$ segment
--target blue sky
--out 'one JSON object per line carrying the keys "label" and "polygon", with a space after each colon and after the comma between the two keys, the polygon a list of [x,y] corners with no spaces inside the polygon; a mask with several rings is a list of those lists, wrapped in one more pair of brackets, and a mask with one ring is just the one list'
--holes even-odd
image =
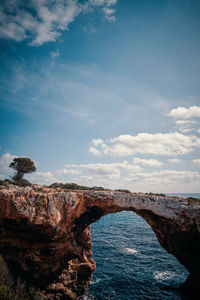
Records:
{"label": "blue sky", "polygon": [[25,177],[34,183],[49,184],[56,181],[65,182],[73,182],[90,186],[99,185],[112,188],[127,188],[132,191],[155,192],[200,192],[200,68],[200,2],[195,0],[133,0],[87,0],[83,1],[61,0],[32,0],[28,2],[17,0],[6,0],[0,4],[0,150],[0,179],[13,174],[8,165],[15,156],[28,156],[37,164],[37,172]]}

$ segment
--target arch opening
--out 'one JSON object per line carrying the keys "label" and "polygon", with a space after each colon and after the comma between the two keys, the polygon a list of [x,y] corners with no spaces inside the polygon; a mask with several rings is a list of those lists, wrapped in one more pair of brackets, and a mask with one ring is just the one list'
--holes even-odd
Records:
{"label": "arch opening", "polygon": [[154,232],[148,223],[141,217],[131,211],[123,211],[116,213],[107,215],[102,218],[91,226],[93,250],[93,258],[96,263],[96,270],[93,274],[93,278],[89,290],[89,299],[103,300],[104,299],[144,299],[153,296],[158,299],[182,299],[180,292],[178,290],[178,286],[184,282],[189,274],[185,267],[179,263],[177,259],[166,251],[159,243]]}

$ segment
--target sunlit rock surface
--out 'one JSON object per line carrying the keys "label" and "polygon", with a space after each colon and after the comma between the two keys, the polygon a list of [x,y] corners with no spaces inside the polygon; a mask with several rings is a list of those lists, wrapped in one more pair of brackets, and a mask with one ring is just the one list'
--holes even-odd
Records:
{"label": "sunlit rock surface", "polygon": [[65,191],[61,189],[55,189],[35,186],[23,188],[9,185],[0,189],[0,250],[16,277],[20,275],[37,287],[41,288],[48,299],[76,299],[77,295],[83,294],[87,288],[91,278],[92,273],[95,269],[95,263],[92,258],[92,250],[90,230],[90,224],[96,221],[106,214],[127,210],[135,212],[146,220],[154,231],[161,246],[176,257],[190,272],[187,284],[183,285],[183,290],[192,289],[199,290],[200,266],[200,202],[196,200],[189,200],[173,197],[134,193],[91,191]]}

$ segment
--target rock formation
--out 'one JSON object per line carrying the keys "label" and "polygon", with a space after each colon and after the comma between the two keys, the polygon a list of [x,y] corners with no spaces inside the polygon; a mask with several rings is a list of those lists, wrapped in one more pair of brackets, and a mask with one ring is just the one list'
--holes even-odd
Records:
{"label": "rock formation", "polygon": [[83,294],[87,288],[91,278],[92,273],[95,269],[95,263],[92,258],[92,250],[90,230],[90,224],[96,221],[106,214],[117,212],[124,210],[135,212],[146,220],[154,231],[161,246],[176,257],[190,272],[187,284],[183,285],[184,289],[188,286],[198,290],[200,274],[200,202],[193,200],[188,200],[175,197],[162,196],[138,193],[132,193],[92,191],[66,191],[59,189],[53,189],[35,186],[23,188],[9,185],[9,187],[0,187],[0,251],[14,275],[24,277],[27,281],[43,290],[47,299],[76,299],[77,295]]}

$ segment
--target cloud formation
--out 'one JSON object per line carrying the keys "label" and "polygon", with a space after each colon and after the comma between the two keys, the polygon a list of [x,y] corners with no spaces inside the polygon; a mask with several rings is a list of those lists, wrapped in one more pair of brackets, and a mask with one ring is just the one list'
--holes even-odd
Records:
{"label": "cloud formation", "polygon": [[[108,178],[120,178],[121,174],[122,171],[131,172],[137,172],[141,170],[141,166],[132,164],[127,161],[124,161],[120,163],[112,163],[108,164],[104,163],[84,164],[66,164],[65,167],[70,169],[70,170],[74,169],[78,169],[79,171],[84,170],[88,173],[89,177],[91,174],[92,176]],[[63,173],[65,172],[64,168]]]}
{"label": "cloud formation", "polygon": [[56,170],[57,175],[61,176],[64,175],[69,174],[73,175],[77,175],[81,174],[81,170],[69,169],[58,169],[60,170]]}
{"label": "cloud formation", "polygon": [[96,139],[92,141],[93,146],[89,150],[92,154],[97,155],[95,154],[101,155],[100,154],[125,157],[130,156],[136,153],[145,154],[162,155],[175,156],[179,155],[186,154],[193,151],[196,147],[200,147],[200,139],[195,136],[188,136],[175,132],[173,133],[158,133],[154,134],[146,133],[140,133],[135,136],[129,135],[121,135],[117,137],[111,139],[107,142],[96,145]]}
{"label": "cloud formation", "polygon": [[18,156],[13,155],[9,153],[6,153],[2,155],[0,159],[0,173],[4,173],[2,174],[0,174],[4,177],[6,177],[8,173],[12,173],[13,172],[11,168],[9,168],[10,163],[14,160],[13,159],[17,157]]}
{"label": "cloud formation", "polygon": [[163,165],[163,163],[162,162],[155,159],[148,159],[134,158],[133,161],[134,164],[136,165],[151,167],[159,167]]}
{"label": "cloud formation", "polygon": [[200,159],[195,159],[193,160],[192,161],[192,162],[200,166]]}
{"label": "cloud formation", "polygon": [[200,117],[200,106],[192,106],[188,108],[182,107],[178,107],[176,108],[171,110],[168,115],[173,117],[177,119],[189,119],[193,118]]}
{"label": "cloud formation", "polygon": [[196,121],[192,120],[176,120],[176,122],[175,122],[177,126],[181,132],[185,133],[195,130],[194,127],[197,123]]}
{"label": "cloud formation", "polygon": [[175,164],[177,164],[181,162],[181,160],[176,158],[171,158],[173,159],[168,159],[168,162]]}
{"label": "cloud formation", "polygon": [[178,128],[181,132],[187,133],[187,132],[195,130],[195,125],[199,124],[198,123],[197,118],[199,118],[200,116],[200,106],[192,106],[188,108],[184,107],[178,107],[174,109],[173,109],[169,112],[168,116],[173,117]]}
{"label": "cloud formation", "polygon": [[199,186],[200,178],[200,173],[198,172],[188,171],[166,170],[162,170],[158,172],[144,173],[138,173],[131,177],[133,178],[126,178],[127,186],[133,186],[137,183],[137,188],[141,188],[141,190],[166,192],[164,191],[172,192],[198,192],[200,185]]}
{"label": "cloud formation", "polygon": [[111,9],[107,7],[105,7],[104,6],[103,11],[105,15],[105,18],[110,21],[115,21],[115,18],[114,13],[117,11],[115,9]]}
{"label": "cloud formation", "polygon": [[33,183],[40,184],[40,185],[45,184],[50,184],[54,182],[58,182],[58,180],[52,172],[46,171],[48,172],[36,172],[31,174],[27,174],[26,176],[28,180],[29,180]]}
{"label": "cloud formation", "polygon": [[50,53],[52,59],[56,59],[55,58],[60,56],[60,54],[59,50],[57,50],[55,51]]}
{"label": "cloud formation", "polygon": [[33,0],[22,3],[20,0],[3,0],[0,7],[0,37],[12,39],[16,41],[21,41],[29,38],[30,45],[38,46],[48,42],[54,42],[60,36],[62,31],[68,30],[69,24],[73,22],[80,13],[91,13],[96,6],[101,6],[104,12],[105,17],[110,21],[114,21],[115,19],[114,14],[115,10],[110,8],[110,6],[115,5],[117,1],[105,0],[104,1],[92,0],[87,1],[83,4],[77,0],[56,0],[52,1],[48,0]]}

